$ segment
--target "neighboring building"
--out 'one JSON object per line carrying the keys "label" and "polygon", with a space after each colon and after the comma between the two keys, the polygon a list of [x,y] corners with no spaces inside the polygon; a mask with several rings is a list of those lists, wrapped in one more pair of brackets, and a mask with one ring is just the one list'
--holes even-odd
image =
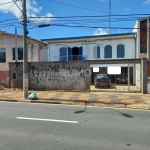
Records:
{"label": "neighboring building", "polygon": [[[9,62],[14,62],[16,61],[15,54],[15,34],[5,33],[7,32],[2,32],[2,40],[0,40],[0,85],[2,85],[8,88],[9,86]],[[28,51],[28,62],[34,62],[47,61],[47,45],[44,43],[35,39],[28,37],[28,47],[27,45]],[[17,62],[23,62],[23,36],[19,35],[17,35],[17,49],[18,55]]]}
{"label": "neighboring building", "polygon": [[[133,30],[133,32],[136,32],[137,34],[136,46],[137,48],[137,53],[136,57],[139,58],[147,58],[147,36],[148,36],[147,32],[148,30],[146,29],[150,27],[147,27],[147,20],[149,19],[145,18],[142,18],[137,20]],[[148,64],[148,75],[150,78],[150,64]]]}

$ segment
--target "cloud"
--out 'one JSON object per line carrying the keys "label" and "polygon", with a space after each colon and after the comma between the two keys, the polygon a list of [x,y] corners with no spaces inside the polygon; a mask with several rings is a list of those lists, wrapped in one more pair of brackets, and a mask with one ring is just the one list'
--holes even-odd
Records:
{"label": "cloud", "polygon": [[109,29],[98,28],[94,33],[94,35],[105,35],[109,33]]}
{"label": "cloud", "polygon": [[[20,1],[16,1],[16,2],[19,7],[19,8],[13,3],[11,3],[0,5],[0,11],[4,13],[11,13],[19,19],[22,17],[22,13],[19,9],[20,7],[21,11],[23,9],[22,6],[22,2]],[[28,16],[33,17],[38,17],[38,15],[42,9],[42,7],[40,6],[38,6],[37,2],[34,0],[28,0],[26,5],[27,9],[27,16],[30,17]],[[37,23],[44,22],[48,23],[53,19],[51,18],[41,18],[35,19],[31,18],[33,19],[29,19]],[[47,14],[42,16],[43,17],[53,17],[53,15],[52,14],[48,12]],[[5,3],[10,2],[10,0],[1,0],[1,3]]]}
{"label": "cloud", "polygon": [[143,3],[150,3],[150,0],[147,0]]}

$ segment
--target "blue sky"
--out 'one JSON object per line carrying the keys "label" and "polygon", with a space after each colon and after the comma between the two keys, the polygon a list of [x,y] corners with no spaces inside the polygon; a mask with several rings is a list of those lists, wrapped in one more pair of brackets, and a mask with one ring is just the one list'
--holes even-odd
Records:
{"label": "blue sky", "polygon": [[[84,36],[97,35],[119,33],[125,33],[132,32],[132,29],[123,29],[126,28],[133,28],[137,18],[146,17],[148,15],[137,15],[131,16],[131,14],[150,14],[150,0],[111,0],[111,20],[109,14],[109,0],[27,0],[28,29],[29,35],[31,37],[38,39],[38,40],[48,38],[60,38],[65,37]],[[15,4],[10,0],[0,0],[0,29],[10,33],[14,33],[15,27],[16,26],[18,30],[18,34],[23,34],[21,22],[21,12]],[[38,28],[38,25],[44,24],[48,24],[48,22],[51,26],[43,28]],[[21,0],[15,3],[19,6],[21,10],[22,8]],[[119,15],[129,15],[127,16],[117,16]],[[69,17],[67,18],[57,18],[59,17]],[[75,15],[77,17],[71,17]],[[30,18],[34,16],[36,18]],[[44,18],[38,18],[42,16]]]}

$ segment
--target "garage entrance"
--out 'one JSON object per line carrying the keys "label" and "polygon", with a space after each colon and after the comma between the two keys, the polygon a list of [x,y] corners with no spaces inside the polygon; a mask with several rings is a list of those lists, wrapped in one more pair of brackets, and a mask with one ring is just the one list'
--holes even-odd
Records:
{"label": "garage entrance", "polygon": [[[124,65],[125,66],[117,66],[116,64],[116,68],[114,65],[113,69],[114,69],[110,75],[109,70],[111,67],[112,66],[100,67],[91,67],[92,74],[91,77],[91,87],[90,87],[92,91],[106,91],[104,90],[111,91],[129,91],[129,90],[133,92],[140,92],[140,85],[136,82],[136,78],[140,78],[140,71],[136,77],[136,73],[135,66],[130,64],[131,66],[128,67]],[[98,81],[98,79],[100,76],[101,75],[107,75],[108,77],[108,83],[102,79]],[[118,73],[115,72],[115,67],[116,69],[120,68],[120,72]],[[100,82],[100,83],[96,83],[96,82]],[[100,75],[99,76],[99,77],[96,76]],[[96,85],[98,84],[98,86]]]}
{"label": "garage entrance", "polygon": [[90,87],[90,91],[108,91],[127,92],[141,92],[143,89],[143,82],[145,85],[145,90],[146,88],[146,84],[144,83],[147,79],[144,79],[145,81],[143,81],[143,74],[144,74],[143,69],[147,67],[143,67],[140,62],[141,60],[139,62],[137,61],[133,62],[133,60],[102,60],[100,61],[95,61],[96,63],[94,64],[93,62],[90,66],[91,68],[91,76]]}

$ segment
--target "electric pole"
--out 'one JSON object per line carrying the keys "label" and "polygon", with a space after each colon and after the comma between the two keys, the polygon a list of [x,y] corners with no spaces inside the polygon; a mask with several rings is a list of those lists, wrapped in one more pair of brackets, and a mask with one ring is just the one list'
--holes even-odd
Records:
{"label": "electric pole", "polygon": [[109,0],[109,28],[111,28],[111,0]]}
{"label": "electric pole", "polygon": [[16,64],[18,60],[18,54],[17,41],[17,28],[15,26],[15,60]]}
{"label": "electric pole", "polygon": [[149,65],[150,63],[150,16],[147,20],[147,58]]}
{"label": "electric pole", "polygon": [[23,0],[23,26],[24,30],[23,43],[23,59],[24,57],[23,66],[23,98],[25,98],[25,100],[28,96],[28,57],[27,42],[27,22],[26,7],[26,0]]}

